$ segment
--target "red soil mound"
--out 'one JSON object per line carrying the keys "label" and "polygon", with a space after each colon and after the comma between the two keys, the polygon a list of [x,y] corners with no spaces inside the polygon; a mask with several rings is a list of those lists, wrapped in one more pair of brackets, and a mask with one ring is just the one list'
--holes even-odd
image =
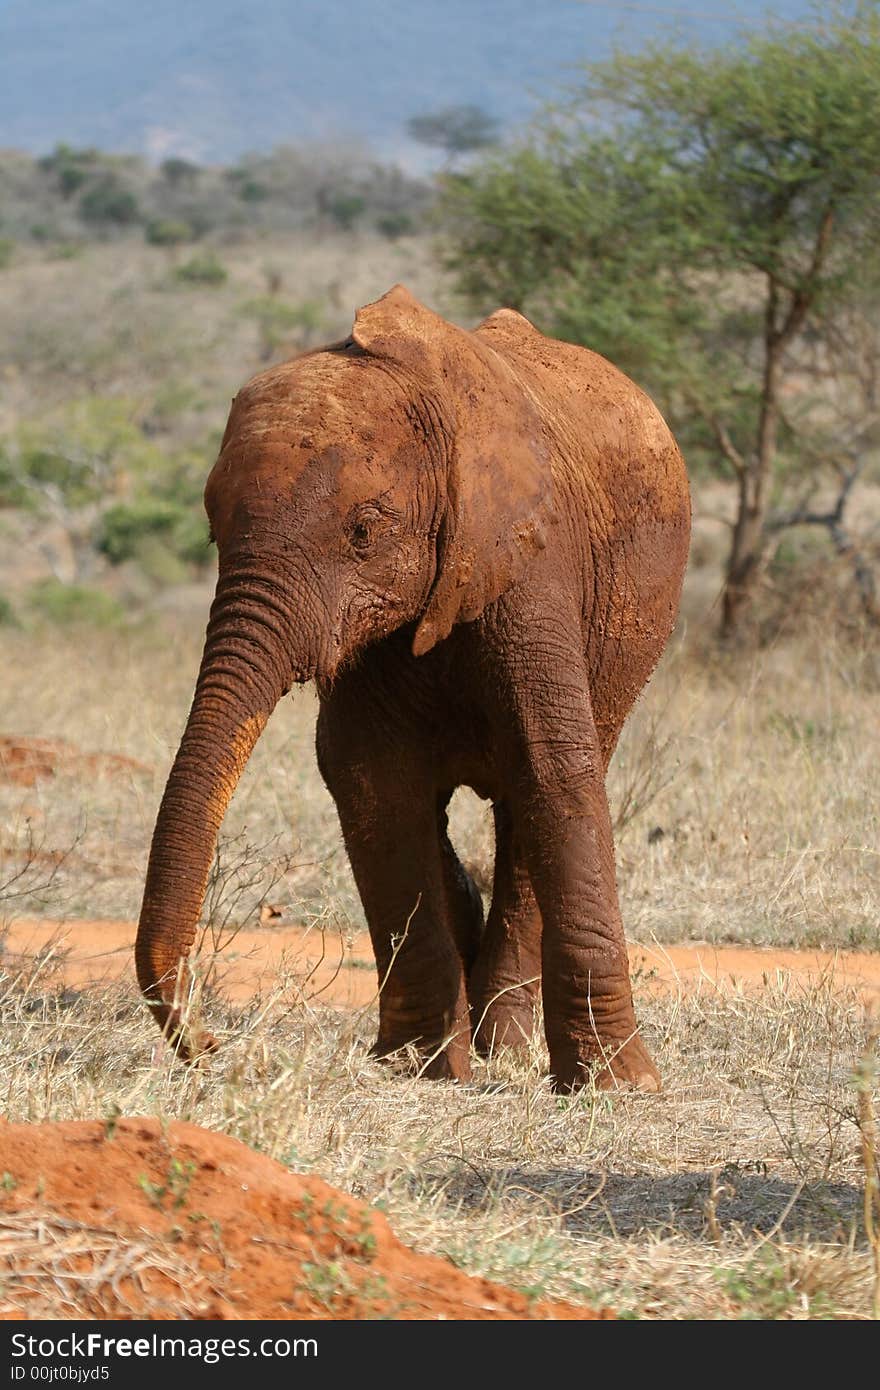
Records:
{"label": "red soil mound", "polygon": [[297,1175],[235,1140],[186,1123],[130,1118],[116,1121],[0,1126],[0,1317],[335,1319],[578,1320],[614,1316],[560,1303],[533,1303],[514,1291],[466,1275],[441,1259],[418,1254],[397,1241],[383,1215],[315,1178]]}
{"label": "red soil mound", "polygon": [[51,740],[39,738],[0,736],[0,779],[19,785],[31,787],[41,780],[53,777],[59,772],[99,773],[106,771],[148,771],[146,765],[117,754],[85,754],[63,740]]}

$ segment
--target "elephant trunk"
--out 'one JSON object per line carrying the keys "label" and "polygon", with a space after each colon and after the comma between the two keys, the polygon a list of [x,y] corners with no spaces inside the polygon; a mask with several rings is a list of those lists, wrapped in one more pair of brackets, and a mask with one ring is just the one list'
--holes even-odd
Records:
{"label": "elephant trunk", "polygon": [[187,960],[194,942],[219,828],[246,762],[275,705],[294,680],[308,679],[307,664],[294,670],[290,629],[290,601],[280,586],[241,569],[220,579],[211,614],[198,681],[186,727],[162,798],[153,837],[135,948],[137,978],[151,1009],[166,1037],[189,1059],[214,1047],[213,1039],[188,1031],[184,1012],[190,988]]}

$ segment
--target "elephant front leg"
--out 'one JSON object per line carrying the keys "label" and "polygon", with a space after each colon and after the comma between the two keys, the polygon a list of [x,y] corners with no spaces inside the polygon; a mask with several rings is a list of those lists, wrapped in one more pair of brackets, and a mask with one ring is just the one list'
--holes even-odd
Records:
{"label": "elephant front leg", "polygon": [[512,735],[511,757],[517,767],[516,791],[512,799],[515,834],[520,838],[542,921],[541,966],[545,1029],[555,1087],[568,1091],[585,1085],[592,1075],[604,1089],[623,1083],[647,1090],[659,1090],[660,1077],[638,1033],[634,1012],[626,947],[618,903],[613,841],[604,780],[604,764],[593,718],[584,659],[566,643],[572,623],[559,625],[557,642],[548,626],[505,669],[503,692]]}
{"label": "elephant front leg", "polygon": [[429,821],[421,823],[410,806],[407,823],[366,826],[360,815],[355,823],[342,811],[344,838],[367,919],[377,967],[380,1021],[374,1056],[385,1057],[411,1045],[418,1049],[426,1077],[465,1080],[470,1077],[470,1026],[463,964],[445,910],[443,871],[435,829]]}
{"label": "elephant front leg", "polygon": [[325,721],[319,728],[319,759],[323,775],[335,800],[351,865],[368,923],[378,974],[380,1024],[374,1054],[382,1058],[413,1045],[418,1051],[427,1077],[463,1080],[470,1076],[470,1026],[464,970],[456,928],[450,917],[449,870],[439,832],[436,794],[418,768],[372,757],[340,758]]}

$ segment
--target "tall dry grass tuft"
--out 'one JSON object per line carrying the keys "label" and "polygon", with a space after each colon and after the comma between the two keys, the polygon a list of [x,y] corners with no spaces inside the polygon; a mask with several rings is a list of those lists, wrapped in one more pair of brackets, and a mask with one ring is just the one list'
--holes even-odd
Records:
{"label": "tall dry grass tuft", "polygon": [[856,1074],[856,1082],[858,1101],[858,1121],[860,1130],[864,1171],[864,1223],[866,1238],[873,1254],[874,1268],[873,1317],[880,1320],[880,1146],[874,1109],[873,1096],[877,1078],[877,1049],[880,1028],[875,1017],[871,1025],[865,1049]]}

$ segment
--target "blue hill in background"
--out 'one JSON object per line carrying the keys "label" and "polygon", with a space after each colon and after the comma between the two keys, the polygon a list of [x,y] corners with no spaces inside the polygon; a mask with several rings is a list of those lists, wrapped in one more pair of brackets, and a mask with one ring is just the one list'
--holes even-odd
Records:
{"label": "blue hill in background", "polygon": [[384,156],[415,168],[427,158],[405,135],[406,118],[453,104],[478,103],[509,129],[575,79],[577,63],[606,56],[615,44],[633,48],[665,31],[713,43],[732,40],[739,22],[760,23],[769,12],[785,19],[809,18],[808,0],[728,0],[636,5],[574,0],[250,0],[152,0],[146,7],[132,0],[0,0],[0,146],[43,152],[60,140],[115,151],[143,152],[157,159],[173,154],[219,163],[287,142],[364,140]]}

